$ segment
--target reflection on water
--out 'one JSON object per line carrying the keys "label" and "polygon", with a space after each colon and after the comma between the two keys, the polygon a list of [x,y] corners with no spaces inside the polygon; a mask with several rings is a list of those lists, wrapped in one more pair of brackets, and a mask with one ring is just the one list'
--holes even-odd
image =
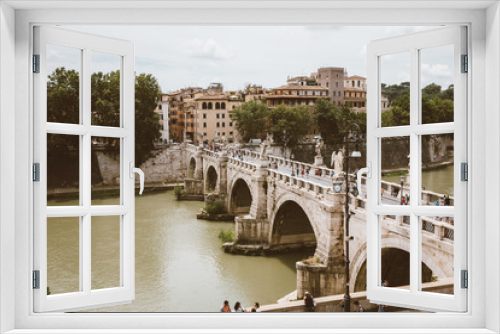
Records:
{"label": "reflection on water", "polygon": [[[210,222],[196,219],[196,213],[203,207],[203,202],[179,202],[175,200],[172,191],[148,195],[136,196],[136,298],[131,304],[96,309],[91,311],[108,312],[217,312],[224,299],[230,300],[231,307],[238,300],[246,307],[258,301],[262,304],[273,303],[278,299],[296,289],[296,279],[295,262],[311,255],[310,253],[295,253],[269,257],[232,255],[224,253],[221,247],[221,242],[217,237],[221,229],[234,229],[234,224],[229,222]],[[67,245],[58,242],[54,247],[59,247],[62,252]],[[111,199],[102,199],[100,204],[106,205]],[[72,205],[72,201],[57,204]]]}

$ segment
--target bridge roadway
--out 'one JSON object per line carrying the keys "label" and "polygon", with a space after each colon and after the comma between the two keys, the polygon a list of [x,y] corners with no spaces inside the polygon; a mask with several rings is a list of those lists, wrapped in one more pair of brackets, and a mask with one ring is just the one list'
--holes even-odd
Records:
{"label": "bridge roadway", "polygon": [[[293,176],[297,177],[297,178],[306,180],[312,183],[326,187],[331,187],[333,186],[331,174],[332,169],[327,169],[330,173],[329,177],[325,175],[321,176],[314,175],[314,171],[319,167],[309,164],[301,163],[297,161],[293,161],[293,163],[300,164],[306,166],[311,169],[308,175],[304,170],[304,175],[301,174],[302,168],[299,169],[299,175],[297,175],[297,171],[295,169],[292,174],[292,169],[289,165],[281,164],[277,163],[277,168],[270,164],[269,169],[271,169],[287,175]],[[246,155],[240,155],[239,157],[236,155],[229,155],[232,157],[251,164],[257,166],[261,163],[258,157],[252,154],[251,155],[249,150],[245,150]],[[388,205],[399,205],[399,198],[385,195],[389,192],[384,192],[382,203]],[[363,193],[366,193],[366,185],[362,183],[362,189]],[[276,158],[271,156],[270,159]],[[356,175],[350,174],[354,177]]]}

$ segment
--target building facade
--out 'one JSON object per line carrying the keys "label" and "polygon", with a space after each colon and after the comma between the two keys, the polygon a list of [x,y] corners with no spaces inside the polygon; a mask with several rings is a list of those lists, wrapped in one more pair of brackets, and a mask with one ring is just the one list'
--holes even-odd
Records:
{"label": "building facade", "polygon": [[328,91],[328,97],[334,104],[339,105],[343,103],[344,99],[344,89],[345,69],[342,67],[325,67],[323,68],[319,68],[317,72],[311,75],[320,86],[326,88]]}

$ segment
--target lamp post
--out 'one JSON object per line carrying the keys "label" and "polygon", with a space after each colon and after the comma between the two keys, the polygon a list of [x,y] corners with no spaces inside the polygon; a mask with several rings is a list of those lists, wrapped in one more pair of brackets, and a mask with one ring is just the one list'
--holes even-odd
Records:
{"label": "lamp post", "polygon": [[[350,312],[350,261],[349,256],[350,245],[349,243],[352,238],[349,234],[350,211],[349,208],[350,191],[349,182],[349,166],[350,158],[361,157],[361,153],[358,151],[353,151],[351,155],[349,152],[349,146],[348,133],[346,133],[345,138],[345,147],[344,145],[345,159],[346,159],[344,172],[345,178],[345,201],[344,205],[345,218],[344,220],[345,224],[344,228],[345,234],[345,281],[344,308],[344,312]],[[358,124],[352,124],[355,125],[359,128]],[[355,136],[354,145],[356,142],[356,138]]]}
{"label": "lamp post", "polygon": [[403,189],[405,178],[404,174],[403,176],[402,174],[400,177],[400,186],[401,184],[400,193],[400,205],[403,205]]}

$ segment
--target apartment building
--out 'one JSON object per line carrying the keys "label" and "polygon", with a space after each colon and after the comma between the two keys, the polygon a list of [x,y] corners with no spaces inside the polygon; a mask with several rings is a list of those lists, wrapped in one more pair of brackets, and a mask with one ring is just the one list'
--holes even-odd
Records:
{"label": "apartment building", "polygon": [[231,144],[237,138],[237,134],[233,122],[229,116],[232,110],[243,103],[239,95],[235,95],[233,91],[226,94],[210,94],[205,92],[196,95],[194,99],[196,107],[195,126],[195,133],[197,133],[196,143],[200,141],[207,143],[220,142],[225,141]]}
{"label": "apartment building", "polygon": [[169,124],[168,119],[169,121],[168,112],[168,94],[162,93],[156,107],[155,112],[156,113],[158,114],[159,118],[159,123],[161,126],[161,137],[160,139],[162,143],[169,143]]}
{"label": "apartment building", "polygon": [[334,104],[339,105],[343,103],[344,99],[344,81],[346,73],[344,67],[325,67],[323,68],[319,68],[317,72],[312,74],[311,75],[318,84],[328,90],[328,97]]}
{"label": "apartment building", "polygon": [[168,94],[168,113],[169,133],[170,139],[176,142],[182,142],[185,140],[189,140],[194,141],[195,134],[195,121],[194,123],[195,114],[193,111],[193,101],[195,94],[202,92],[204,91],[201,87],[187,87]]}

